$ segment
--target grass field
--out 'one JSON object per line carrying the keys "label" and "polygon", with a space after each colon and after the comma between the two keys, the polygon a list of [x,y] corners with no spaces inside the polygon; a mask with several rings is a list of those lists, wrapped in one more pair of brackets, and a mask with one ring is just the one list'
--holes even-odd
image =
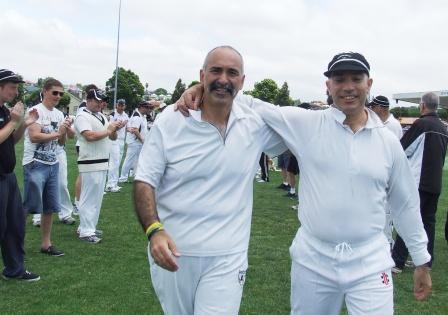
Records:
{"label": "grass field", "polygon": [[[104,230],[103,242],[95,246],[79,241],[76,235],[76,225],[68,226],[61,224],[55,219],[53,230],[53,243],[67,254],[63,257],[49,257],[39,253],[40,243],[39,229],[32,226],[30,217],[27,221],[26,250],[26,267],[42,276],[41,282],[31,283],[0,280],[0,314],[162,314],[160,306],[150,283],[146,255],[146,239],[139,226],[133,210],[131,198],[132,184],[125,184],[122,192],[114,194],[109,193],[104,196],[103,205],[98,228]],[[279,173],[271,173],[271,182],[264,184],[255,183],[253,221],[249,254],[249,265],[240,314],[289,314],[289,276],[290,262],[288,248],[299,225],[296,212],[290,209],[295,202],[283,196],[284,192],[275,188],[280,182]],[[432,270],[433,286],[433,294],[427,302],[414,302],[412,291],[412,271],[408,268],[400,276],[394,276],[395,288],[395,306],[396,314],[448,314],[448,249],[443,232],[448,204],[448,195],[446,187],[439,201],[436,243],[436,261]],[[69,183],[73,183],[77,173],[74,146],[71,141],[68,146],[69,176]],[[17,147],[18,159],[18,166],[16,170],[20,183],[23,183],[20,162],[23,149],[20,143]],[[445,170],[445,186],[448,187],[448,174]]]}

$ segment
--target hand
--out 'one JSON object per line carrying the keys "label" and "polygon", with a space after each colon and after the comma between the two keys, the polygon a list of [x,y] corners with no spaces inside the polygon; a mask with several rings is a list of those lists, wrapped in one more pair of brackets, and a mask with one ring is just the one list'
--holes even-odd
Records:
{"label": "hand", "polygon": [[118,121],[119,123],[117,127],[119,128],[117,129],[120,129],[126,126],[127,124],[127,120],[122,120],[124,121]]}
{"label": "hand", "polygon": [[37,121],[39,117],[39,116],[38,112],[36,108],[34,108],[30,111],[29,111],[25,117],[25,126],[27,127],[31,125]]}
{"label": "hand", "polygon": [[180,257],[180,253],[177,251],[176,246],[174,242],[168,234],[163,230],[158,232],[157,232],[151,237],[150,246],[150,252],[156,264],[165,269],[173,272],[178,270],[178,266],[174,258],[176,257]]}
{"label": "hand", "polygon": [[113,133],[117,131],[119,123],[118,121],[112,121],[114,122],[110,122],[107,128],[107,131],[109,136]]}
{"label": "hand", "polygon": [[24,115],[24,106],[22,102],[18,102],[10,109],[11,121],[12,121],[18,125],[21,123]]}
{"label": "hand", "polygon": [[413,278],[414,280],[414,295],[416,300],[421,301],[426,299],[430,293],[431,291],[432,286],[432,282],[431,277],[429,273],[429,268],[425,266],[417,266],[415,269]]}
{"label": "hand", "polygon": [[202,102],[204,90],[203,84],[199,83],[191,87],[184,92],[176,103],[175,111],[179,110],[185,117],[189,117],[189,113],[188,109],[198,110]]}

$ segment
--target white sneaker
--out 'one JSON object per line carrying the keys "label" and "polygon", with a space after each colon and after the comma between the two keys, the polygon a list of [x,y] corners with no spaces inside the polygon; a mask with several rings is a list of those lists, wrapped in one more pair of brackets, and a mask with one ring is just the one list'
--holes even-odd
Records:
{"label": "white sneaker", "polygon": [[116,193],[116,192],[120,192],[121,188],[122,187],[116,186],[115,187],[111,187],[109,190],[109,192]]}
{"label": "white sneaker", "polygon": [[397,267],[393,267],[392,266],[391,271],[393,274],[398,274],[402,273],[402,269],[401,269]]}
{"label": "white sneaker", "polygon": [[33,220],[32,224],[34,225],[32,226],[39,227],[40,227],[41,223],[41,221],[39,220]]}

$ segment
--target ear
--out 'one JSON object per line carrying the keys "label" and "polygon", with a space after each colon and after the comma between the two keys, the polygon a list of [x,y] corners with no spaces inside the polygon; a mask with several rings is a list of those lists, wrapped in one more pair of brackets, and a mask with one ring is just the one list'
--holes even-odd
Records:
{"label": "ear", "polygon": [[242,90],[242,89],[244,85],[245,79],[245,75],[243,75],[241,81],[241,83],[238,90]]}
{"label": "ear", "polygon": [[367,83],[368,85],[368,89],[370,93],[370,91],[371,87],[373,83],[373,79],[371,78],[369,78]]}
{"label": "ear", "polygon": [[203,69],[201,69],[200,72],[200,82],[203,83],[204,83],[204,78],[205,74]]}

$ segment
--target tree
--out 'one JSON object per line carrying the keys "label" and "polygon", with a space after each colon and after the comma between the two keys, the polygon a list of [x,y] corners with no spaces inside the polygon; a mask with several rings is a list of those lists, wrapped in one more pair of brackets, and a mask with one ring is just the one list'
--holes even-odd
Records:
{"label": "tree", "polygon": [[275,81],[271,79],[265,79],[260,82],[256,82],[252,91],[246,92],[244,93],[252,95],[254,97],[259,99],[270,103],[274,103],[276,102],[278,97],[279,91],[278,87]]}
{"label": "tree", "polygon": [[284,82],[282,86],[278,92],[277,98],[275,104],[277,104],[281,106],[288,106],[293,104],[293,100],[290,97],[290,93],[289,88],[287,82]]}
{"label": "tree", "polygon": [[[130,70],[127,70],[119,66],[118,71],[117,94],[117,99],[126,99],[126,104],[128,109],[133,110],[141,102],[144,91],[144,87],[140,81],[139,77],[135,73]],[[112,76],[106,83],[106,90],[109,96],[109,108],[113,108],[113,104],[115,81],[116,70],[115,69]]]}
{"label": "tree", "polygon": [[171,100],[171,104],[175,103],[180,97],[186,89],[186,86],[183,82],[182,84],[182,80],[179,78],[177,82],[174,90],[172,94]]}
{"label": "tree", "polygon": [[194,80],[188,85],[188,89],[189,88],[201,82]]}
{"label": "tree", "polygon": [[167,95],[168,93],[166,89],[162,88],[156,88],[158,89],[154,90],[154,93],[159,96],[160,95]]}

